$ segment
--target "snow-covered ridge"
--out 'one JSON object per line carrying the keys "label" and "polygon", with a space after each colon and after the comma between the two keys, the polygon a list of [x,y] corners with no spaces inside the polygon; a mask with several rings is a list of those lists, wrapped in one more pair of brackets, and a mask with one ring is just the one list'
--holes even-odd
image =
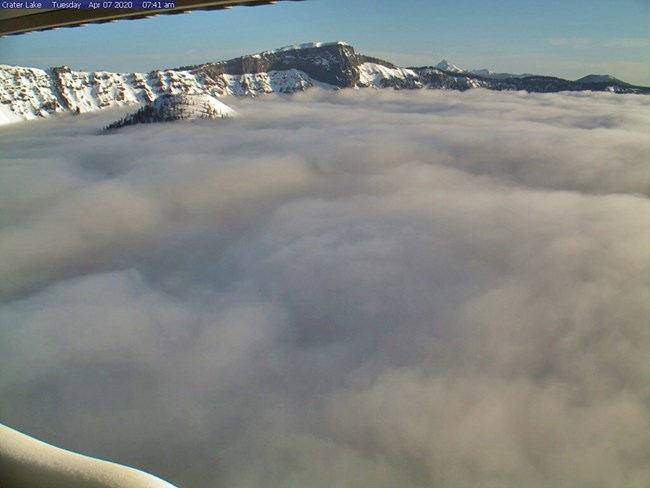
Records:
{"label": "snow-covered ridge", "polygon": [[181,68],[140,73],[79,72],[63,67],[44,70],[0,65],[0,125],[19,121],[43,118],[62,112],[84,113],[107,107],[150,103],[162,95],[207,95],[214,98],[225,96],[255,96],[267,93],[291,93],[305,90],[315,86],[331,89],[351,88],[444,89],[465,90],[479,87],[496,90],[525,90],[531,92],[548,92],[586,90],[598,90],[619,93],[650,93],[650,89],[628,85],[612,77],[598,76],[596,84],[590,76],[575,82],[552,77],[512,75],[481,70],[474,73],[462,70],[444,60],[435,67],[401,68],[389,62],[359,54],[347,43],[338,41],[299,44],[225,61]]}
{"label": "snow-covered ridge", "polygon": [[167,70],[146,73],[77,72],[65,67],[44,70],[0,65],[0,124],[47,117],[54,113],[67,112],[85,113],[109,107],[139,104],[153,101],[163,93],[175,94],[180,93],[195,94],[204,93],[205,87],[189,72]]}
{"label": "snow-covered ridge", "polygon": [[214,77],[207,76],[203,73],[186,70],[169,70],[140,73],[79,72],[64,67],[46,70],[0,65],[0,125],[15,122],[45,118],[57,113],[86,113],[109,107],[126,106],[149,103],[164,95],[207,95],[213,98],[225,96],[254,96],[265,93],[288,93],[304,90],[315,85],[324,86],[301,71],[292,69],[281,71],[235,75],[225,73]]}
{"label": "snow-covered ridge", "polygon": [[501,72],[495,72],[484,68],[482,69],[475,69],[468,72],[467,73],[487,78],[497,79],[518,78],[523,78],[535,76],[533,74],[527,73],[521,74],[517,74]]}
{"label": "snow-covered ridge", "polygon": [[[66,67],[53,68],[46,70],[0,65],[0,125],[19,121],[45,118],[57,113],[84,113],[109,107],[150,103],[162,95],[207,95],[214,98],[225,96],[255,96],[266,93],[291,93],[315,86],[330,88],[354,85],[356,56],[352,47],[342,41],[299,44],[227,61],[171,70],[164,70],[142,73],[77,72]],[[344,48],[344,53],[332,48]]]}
{"label": "snow-covered ridge", "polygon": [[479,76],[480,77],[501,80],[509,78],[522,78],[536,76],[528,73],[523,74],[501,73],[492,71],[484,68],[480,69],[465,70],[455,65],[450,63],[445,58],[433,67],[439,70],[449,73],[471,75]]}
{"label": "snow-covered ridge", "polygon": [[0,486],[6,488],[176,488],[169,483],[148,473],[118,464],[89,457],[56,447],[0,424]]}
{"label": "snow-covered ridge", "polygon": [[274,54],[298,50],[320,48],[324,47],[339,46],[351,47],[350,45],[342,41],[335,41],[333,42],[316,42],[297,44],[283,47],[271,50],[267,50],[262,52],[256,55],[270,54]]}

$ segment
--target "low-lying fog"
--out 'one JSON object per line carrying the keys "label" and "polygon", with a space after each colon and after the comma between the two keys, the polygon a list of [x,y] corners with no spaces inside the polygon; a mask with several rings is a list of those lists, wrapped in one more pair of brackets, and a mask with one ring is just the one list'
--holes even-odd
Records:
{"label": "low-lying fog", "polygon": [[62,447],[142,468],[183,487],[403,488],[646,488],[648,483],[648,112],[650,97],[597,94],[541,94],[427,91],[312,91],[290,97],[266,96],[251,100],[226,100],[241,114],[236,120],[137,126],[100,136],[97,130],[123,114],[114,112],[2,127],[0,135],[0,421]]}

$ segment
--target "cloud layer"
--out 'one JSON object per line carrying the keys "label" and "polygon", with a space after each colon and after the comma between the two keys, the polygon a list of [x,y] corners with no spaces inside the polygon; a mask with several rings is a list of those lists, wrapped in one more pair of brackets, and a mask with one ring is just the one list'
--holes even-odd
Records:
{"label": "cloud layer", "polygon": [[531,487],[646,487],[648,482],[648,253],[647,98],[601,94],[555,94],[356,91],[314,92],[231,102],[242,116],[229,122],[141,126],[99,136],[98,129],[119,115],[109,113],[2,128],[0,180],[0,419],[7,424],[64,447],[145,469],[183,487]]}

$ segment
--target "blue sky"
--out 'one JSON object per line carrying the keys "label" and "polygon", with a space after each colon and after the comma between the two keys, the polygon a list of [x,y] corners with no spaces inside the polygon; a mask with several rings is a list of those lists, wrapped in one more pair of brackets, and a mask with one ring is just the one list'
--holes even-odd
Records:
{"label": "blue sky", "polygon": [[432,65],[444,58],[463,68],[488,68],[498,71],[539,73],[574,79],[590,73],[610,74],[632,83],[650,85],[650,49],[648,41],[648,0],[547,0],[543,2],[520,0],[401,0],[306,0],[302,2],[280,2],[275,5],[252,8],[239,7],[228,11],[202,12],[39,33],[0,39],[0,62],[23,66],[46,67],[64,64],[79,70],[143,71],[225,59],[240,55],[302,42],[342,40],[350,43],[360,52],[381,57],[401,65]]}

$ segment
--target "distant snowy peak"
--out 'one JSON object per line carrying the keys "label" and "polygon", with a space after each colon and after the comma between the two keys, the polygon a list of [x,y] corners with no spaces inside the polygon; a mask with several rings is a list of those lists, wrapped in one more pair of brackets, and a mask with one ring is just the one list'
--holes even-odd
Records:
{"label": "distant snowy peak", "polygon": [[233,118],[237,114],[234,110],[210,95],[171,95],[167,94],[160,97],[119,121],[109,125],[106,129],[110,130],[139,124],[168,122],[182,120]]}
{"label": "distant snowy peak", "polygon": [[529,73],[519,74],[506,73],[494,72],[490,70],[486,69],[477,69],[467,72],[474,75],[492,79],[522,78],[533,76],[535,76]]}
{"label": "distant snowy peak", "polygon": [[527,73],[523,74],[502,73],[496,72],[486,69],[463,70],[457,66],[450,63],[445,59],[444,59],[434,66],[437,69],[449,73],[461,74],[478,76],[484,78],[499,80],[504,80],[510,78],[526,78],[524,77],[535,76]]}
{"label": "distant snowy peak", "polygon": [[461,73],[465,71],[454,65],[449,63],[446,59],[441,60],[438,64],[434,67],[442,71],[453,73]]}
{"label": "distant snowy peak", "polygon": [[576,79],[576,83],[590,84],[591,83],[610,83],[617,84],[626,85],[626,83],[610,75],[605,75],[591,74],[577,80]]}

